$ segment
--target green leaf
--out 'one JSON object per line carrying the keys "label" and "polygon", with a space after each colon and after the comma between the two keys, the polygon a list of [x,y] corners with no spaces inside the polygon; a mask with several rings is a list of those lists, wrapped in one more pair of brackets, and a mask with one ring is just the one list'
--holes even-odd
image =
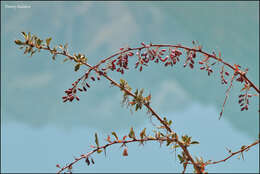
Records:
{"label": "green leaf", "polygon": [[67,42],[64,46],[64,48],[66,51],[68,47],[68,43]]}
{"label": "green leaf", "polygon": [[28,52],[29,53],[33,50],[32,47],[29,47]]}
{"label": "green leaf", "polygon": [[31,56],[37,51],[35,50],[31,52]]}
{"label": "green leaf", "polygon": [[112,134],[116,139],[117,141],[118,139],[118,137],[116,133],[114,132],[112,132]]}
{"label": "green leaf", "polygon": [[139,104],[136,104],[135,112],[136,111],[139,109]]}
{"label": "green leaf", "polygon": [[98,136],[96,132],[95,135],[95,142],[98,147],[99,147],[99,145]]}
{"label": "green leaf", "polygon": [[145,128],[141,131],[140,136],[142,140],[146,135],[145,130],[146,132],[146,128]]}
{"label": "green leaf", "polygon": [[174,149],[180,147],[180,146],[175,144],[176,145],[174,145],[170,148]]}
{"label": "green leaf", "polygon": [[79,70],[80,66],[80,64],[76,64],[74,70],[77,71]]}
{"label": "green leaf", "polygon": [[56,59],[56,55],[55,53],[52,57],[53,61],[54,60]]}
{"label": "green leaf", "polygon": [[42,41],[43,40],[37,39],[36,43],[39,47],[41,45]]}
{"label": "green leaf", "polygon": [[183,164],[184,160],[182,156],[178,154],[178,157],[180,161],[181,164],[182,162]]}
{"label": "green leaf", "polygon": [[166,146],[168,146],[173,142],[168,139],[167,140],[167,142]]}
{"label": "green leaf", "polygon": [[28,51],[29,49],[29,47],[26,47],[25,51],[24,52],[25,55]]}
{"label": "green leaf", "polygon": [[120,79],[120,84],[125,84],[125,80],[124,79]]}
{"label": "green leaf", "polygon": [[29,31],[28,36],[28,40],[31,40],[31,33]]}
{"label": "green leaf", "polygon": [[139,96],[143,96],[142,95],[144,91],[143,87],[140,91]]}
{"label": "green leaf", "polygon": [[15,40],[14,42],[18,45],[24,45],[24,43],[23,42],[19,40]]}
{"label": "green leaf", "polygon": [[49,38],[47,38],[46,41],[47,46],[49,47],[50,43],[52,39],[51,37]]}
{"label": "green leaf", "polygon": [[131,128],[129,134],[128,133],[129,138],[133,138],[134,140],[135,136],[135,133],[132,127]]}
{"label": "green leaf", "polygon": [[199,142],[197,141],[192,141],[191,144],[199,144]]}
{"label": "green leaf", "polygon": [[23,35],[25,39],[26,41],[27,39],[27,34],[25,32],[21,32]]}
{"label": "green leaf", "polygon": [[136,89],[135,94],[136,97],[138,93],[138,89]]}

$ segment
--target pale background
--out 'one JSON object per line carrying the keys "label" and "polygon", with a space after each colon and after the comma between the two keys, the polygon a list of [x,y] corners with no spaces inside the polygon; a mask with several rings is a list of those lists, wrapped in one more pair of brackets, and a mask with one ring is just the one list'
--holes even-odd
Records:
{"label": "pale background", "polygon": [[[69,43],[69,49],[71,53],[85,53],[92,65],[107,56],[111,55],[121,47],[128,45],[132,47],[139,46],[141,42],[149,43],[174,44],[180,43],[191,47],[191,40],[198,40],[206,51],[221,51],[224,59],[232,64],[239,64],[249,68],[248,77],[259,87],[259,2],[78,2],[1,2],[1,140],[1,172],[57,172],[56,163],[63,165],[73,160],[73,156],[77,156],[90,150],[89,146],[94,143],[94,133],[98,131],[101,142],[110,132],[115,131],[121,136],[127,134],[132,125],[138,132],[144,127],[152,127],[150,122],[144,111],[140,111],[132,115],[128,109],[120,107],[122,95],[117,88],[110,88],[108,82],[104,80],[93,85],[87,96],[82,94],[80,102],[62,103],[63,91],[71,86],[71,84],[84,70],[74,73],[72,63],[62,63],[63,57],[57,57],[57,61],[52,61],[50,55],[46,52],[37,53],[31,58],[24,54],[14,43],[14,39],[22,39],[20,31],[31,32],[42,38],[53,37],[53,44],[62,44]],[[133,88],[144,88],[147,93],[152,92],[152,101],[151,106],[160,114],[173,120],[173,127],[180,135],[187,134],[200,141],[201,145],[195,145],[190,149],[193,155],[202,156],[206,159],[219,160],[224,158],[227,154],[226,147],[236,150],[245,144],[251,143],[258,137],[259,129],[258,97],[252,100],[248,111],[240,112],[237,96],[242,85],[235,83],[226,106],[222,119],[218,120],[226,88],[221,85],[218,70],[212,77],[208,77],[206,72],[201,72],[196,64],[194,70],[183,68],[182,63],[172,69],[152,64],[141,73],[135,70],[129,71],[123,78],[127,80]],[[163,145],[160,149],[159,143],[148,143],[143,147],[136,144],[129,145],[129,157],[122,157],[122,150],[117,146],[108,149],[107,158],[103,155],[93,155],[96,165],[88,166],[82,162],[74,167],[74,172],[181,172],[182,168],[172,151]],[[259,147],[257,146],[245,154],[245,160],[232,159],[223,164],[208,167],[208,172],[259,172]],[[20,5],[32,6],[27,9],[9,9],[5,5]],[[123,76],[112,72],[111,77],[117,80]],[[188,172],[194,171],[189,167]]]}

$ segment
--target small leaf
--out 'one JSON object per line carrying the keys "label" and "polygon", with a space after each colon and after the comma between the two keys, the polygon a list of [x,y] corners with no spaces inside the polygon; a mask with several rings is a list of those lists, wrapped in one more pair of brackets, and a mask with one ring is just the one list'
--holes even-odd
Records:
{"label": "small leaf", "polygon": [[135,133],[132,127],[131,127],[130,131],[128,136],[130,137],[128,138],[132,138],[135,139]]}
{"label": "small leaf", "polygon": [[173,142],[171,140],[167,139],[166,147],[167,146],[168,146]]}
{"label": "small leaf", "polygon": [[14,42],[18,45],[24,45],[24,43],[23,42],[19,40],[15,40]]}
{"label": "small leaf", "polygon": [[174,145],[170,148],[174,149],[180,147],[179,145]]}
{"label": "small leaf", "polygon": [[42,41],[43,40],[37,39],[36,43],[39,47],[41,45]]}
{"label": "small leaf", "polygon": [[244,87],[240,90],[242,91],[247,89],[247,87]]}
{"label": "small leaf", "polygon": [[25,55],[28,51],[29,49],[27,46],[24,52]]}
{"label": "small leaf", "polygon": [[136,112],[139,108],[139,105],[137,103],[135,110]]}
{"label": "small leaf", "polygon": [[106,140],[110,143],[111,143],[111,139],[109,135],[108,136]]}
{"label": "small leaf", "polygon": [[92,157],[91,160],[92,164],[95,164],[94,159]]}
{"label": "small leaf", "polygon": [[65,62],[68,60],[69,60],[69,58],[66,58],[62,61]]}
{"label": "small leaf", "polygon": [[101,153],[102,151],[103,150],[99,149],[98,148],[97,153]]}
{"label": "small leaf", "polygon": [[88,158],[87,157],[85,161],[89,167],[90,163],[90,162]]}
{"label": "small leaf", "polygon": [[27,39],[27,34],[25,32],[21,32],[23,35],[25,39],[26,41]]}
{"label": "small leaf", "polygon": [[120,79],[120,84],[125,84],[125,80],[124,79]]}
{"label": "small leaf", "polygon": [[128,136],[124,136],[123,139],[124,142],[125,140],[127,137]]}
{"label": "small leaf", "polygon": [[99,145],[98,136],[96,132],[95,135],[95,142],[98,147],[99,147]]}
{"label": "small leaf", "polygon": [[64,48],[66,51],[68,47],[68,43],[67,42],[64,46]]}
{"label": "small leaf", "polygon": [[146,132],[146,128],[145,128],[141,131],[140,136],[142,140],[146,135],[145,130]]}
{"label": "small leaf", "polygon": [[112,136],[113,134],[116,139],[117,141],[118,139],[118,137],[116,133],[114,132],[112,132]]}
{"label": "small leaf", "polygon": [[244,156],[242,151],[241,154],[242,158],[244,161]]}
{"label": "small leaf", "polygon": [[79,62],[77,65],[76,63],[74,70],[77,71],[79,70],[80,66]]}
{"label": "small leaf", "polygon": [[182,156],[178,154],[178,157],[180,161],[181,164],[182,162],[183,164],[184,160]]}
{"label": "small leaf", "polygon": [[151,94],[148,95],[148,96],[143,99],[147,102],[150,102],[151,98]]}
{"label": "small leaf", "polygon": [[56,55],[55,53],[52,57],[53,61],[54,60],[56,59]]}
{"label": "small leaf", "polygon": [[47,38],[46,41],[47,46],[49,47],[50,43],[52,39],[51,37],[49,38]]}
{"label": "small leaf", "polygon": [[31,40],[31,33],[29,31],[28,36],[28,40]]}
{"label": "small leaf", "polygon": [[140,91],[139,96],[143,96],[142,95],[144,91],[143,87]]}
{"label": "small leaf", "polygon": [[138,93],[138,89],[136,89],[135,94],[136,97]]}
{"label": "small leaf", "polygon": [[35,50],[31,52],[31,56],[37,51]]}
{"label": "small leaf", "polygon": [[199,144],[199,142],[197,141],[193,141],[189,144]]}
{"label": "small leaf", "polygon": [[128,102],[129,104],[133,106],[133,104],[134,106],[136,102],[134,101],[130,101],[132,102]]}

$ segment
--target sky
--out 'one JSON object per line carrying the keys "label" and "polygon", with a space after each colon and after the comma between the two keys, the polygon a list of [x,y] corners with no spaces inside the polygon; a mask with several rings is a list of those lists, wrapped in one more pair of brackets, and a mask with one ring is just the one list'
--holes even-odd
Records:
{"label": "sky", "polygon": [[[46,52],[37,53],[32,57],[25,55],[13,42],[17,39],[22,39],[21,31],[30,32],[42,38],[52,37],[52,44],[69,44],[69,52],[74,53],[83,53],[87,55],[89,64],[94,64],[125,46],[136,47],[142,42],[164,44],[180,44],[191,46],[192,40],[198,40],[207,52],[220,51],[224,59],[231,64],[238,64],[249,68],[248,77],[259,87],[259,7],[258,2],[187,2],[168,1],[164,2],[93,2],[89,1],[81,2],[9,2],[1,2],[1,138],[1,172],[57,172],[56,164],[63,165],[72,161],[73,157],[89,151],[89,147],[94,141],[94,133],[98,131],[100,139],[115,131],[122,136],[128,133],[132,126],[137,132],[146,126],[151,134],[153,128],[145,110],[132,113],[126,108],[121,106],[122,94],[116,87],[110,87],[109,83],[104,79],[94,84],[87,94],[80,96],[80,102],[63,103],[61,98],[77,77],[84,73],[84,69],[74,73],[73,64],[69,62],[63,63],[63,57],[58,56],[56,61],[52,60],[50,55]],[[111,77],[116,80],[123,78],[127,80],[132,88],[145,88],[145,94],[152,93],[152,107],[160,114],[173,120],[173,128],[181,135],[188,134],[201,143],[191,148],[191,153],[206,159],[218,160],[224,158],[227,154],[226,147],[236,150],[243,145],[252,143],[259,135],[259,114],[258,110],[259,102],[257,97],[253,98],[247,112],[241,112],[237,100],[241,87],[240,83],[234,83],[222,119],[218,120],[225,95],[226,86],[221,85],[219,73],[217,68],[210,77],[197,66],[192,70],[182,67],[183,61],[177,67],[169,68],[152,64],[141,73],[133,69],[123,76],[117,73],[111,73]],[[182,168],[175,156],[174,152],[165,146],[160,147],[159,143],[147,143],[144,147],[134,144],[129,145],[129,157],[123,157],[119,146],[111,147],[106,157],[102,155],[94,155],[95,165],[87,166],[82,162],[72,169],[76,172],[181,172]],[[235,157],[225,163],[207,167],[208,172],[259,172],[259,145],[245,153],[245,160],[239,160]],[[25,5],[31,8],[9,8],[18,5]],[[188,172],[194,171],[189,167]],[[135,66],[133,61],[130,65]]]}

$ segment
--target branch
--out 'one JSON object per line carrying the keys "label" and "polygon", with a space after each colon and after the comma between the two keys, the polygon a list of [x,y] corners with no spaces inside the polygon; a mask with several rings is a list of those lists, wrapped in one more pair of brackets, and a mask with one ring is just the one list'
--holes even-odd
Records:
{"label": "branch", "polygon": [[[80,99],[75,95],[77,90],[76,88],[78,84],[82,79],[83,83],[88,77],[92,69],[98,76],[103,76],[108,80],[115,86],[117,86],[120,90],[124,91],[125,95],[129,95],[135,99],[138,98],[137,94],[133,94],[130,89],[123,87],[112,79],[107,75],[106,70],[111,69],[112,71],[116,69],[113,63],[117,60],[115,58],[112,63],[113,66],[108,68],[103,68],[102,71],[98,68],[103,64],[114,57],[119,56],[117,59],[118,60],[117,65],[121,66],[116,70],[119,72],[124,73],[124,70],[128,69],[127,65],[128,63],[128,56],[132,56],[134,55],[131,51],[137,50],[138,60],[136,64],[136,69],[140,65],[140,71],[142,71],[142,66],[145,65],[146,67],[148,62],[155,59],[155,63],[167,61],[165,64],[165,66],[176,64],[176,61],[179,61],[179,56],[183,54],[177,49],[183,49],[187,51],[187,55],[184,67],[189,63],[190,68],[193,69],[194,65],[193,59],[196,57],[196,53],[202,53],[205,57],[200,64],[205,64],[205,66],[200,68],[204,70],[206,65],[206,71],[208,71],[208,75],[213,72],[210,67],[216,63],[216,62],[208,66],[209,60],[211,58],[231,68],[234,72],[231,83],[226,93],[226,97],[222,108],[221,117],[223,110],[225,104],[235,76],[239,74],[240,76],[236,81],[245,82],[247,92],[252,86],[259,95],[259,90],[246,76],[247,70],[243,71],[239,69],[240,65],[235,65],[233,66],[228,63],[223,61],[220,57],[221,57],[220,52],[218,58],[215,53],[211,54],[205,52],[201,50],[201,46],[194,46],[194,48],[191,48],[179,45],[164,45],[162,44],[158,45],[154,44],[146,45],[143,42],[141,47],[133,48],[121,48],[119,52],[112,55],[102,60],[97,64],[93,66],[88,63],[86,57],[80,54],[72,56],[68,54],[67,47],[67,43],[64,47],[60,44],[61,52],[60,52],[55,48],[51,49],[49,46],[51,38],[46,39],[46,44],[41,44],[43,40],[41,40],[35,36],[31,37],[30,33],[26,34],[22,32],[25,38],[26,42],[21,42],[19,39],[14,42],[19,45],[26,46],[25,53],[30,53],[30,51],[32,56],[36,51],[32,48],[47,50],[52,54],[54,60],[56,55],[61,55],[65,56],[69,59],[77,63],[75,67],[75,72],[79,69],[81,65],[85,65],[89,68],[87,72],[79,78],[73,83],[73,87],[64,92],[69,96],[63,96],[64,102],[68,100],[71,101],[75,98],[78,100]],[[203,173],[205,165],[202,160],[198,160],[195,162],[187,148],[188,146],[184,141],[179,140],[177,134],[170,128],[169,124],[158,115],[150,106],[150,102],[144,102],[143,104],[162,125],[162,127],[168,131],[170,135],[175,135],[175,141],[183,151],[183,157],[185,157],[186,161],[184,161],[184,172],[186,168],[186,165],[191,163],[197,173]],[[64,167],[69,168],[75,163],[81,159],[86,158],[93,153],[97,151],[101,148],[105,148],[115,143],[110,144],[100,147],[85,155],[71,163],[72,164]],[[169,48],[170,56],[163,58],[159,55],[164,55],[166,49],[162,49],[158,54],[158,49],[164,47]],[[141,50],[147,49],[146,53],[141,54]],[[135,141],[123,141],[122,143],[135,142]],[[228,160],[232,155],[225,159],[218,162]],[[250,96],[246,92],[246,99]],[[147,54],[149,54],[150,58],[146,58]],[[91,77],[92,80],[95,81],[95,77]],[[83,86],[84,91],[86,91],[85,87]],[[83,91],[79,87],[78,90]],[[239,151],[242,153],[244,149]],[[175,50],[170,49],[175,47]],[[242,112],[245,109],[241,109]],[[237,154],[239,152],[231,154]],[[151,48],[156,48],[155,50]],[[252,146],[248,147],[248,149]]]}
{"label": "branch", "polygon": [[207,163],[210,164],[216,164],[227,161],[229,159],[233,156],[240,153],[242,154],[245,150],[247,152],[250,148],[260,143],[260,140],[257,140],[251,144],[246,146],[242,146],[241,149],[235,152],[232,152],[229,150],[230,155],[225,158],[225,159],[217,161]]}
{"label": "branch", "polygon": [[[90,68],[88,72],[77,80],[75,82],[73,85],[74,86],[72,90],[74,90],[79,82],[81,80],[87,75],[89,74],[91,70],[93,70],[98,74],[105,77],[108,80],[114,85],[118,87],[124,91],[124,92],[133,97],[138,97],[135,95],[130,91],[124,88],[122,89],[120,85],[109,77],[106,73],[102,73],[104,72],[98,70],[98,66],[93,66],[87,63],[75,58],[75,56],[73,56],[69,55],[67,51],[60,52],[56,51],[58,50],[52,49],[47,45],[48,46],[38,46],[34,43],[33,42],[29,42],[25,44],[28,45],[32,48],[35,47],[37,47],[36,48],[50,51],[51,53],[55,55],[59,54],[65,56],[71,60],[73,60],[78,63],[80,63]],[[189,160],[190,160],[193,165],[196,172],[201,173],[201,170],[199,166],[194,160],[188,150],[186,145],[182,143],[182,142],[178,140],[178,135],[176,138],[176,142],[182,149],[186,155],[188,159]],[[171,129],[156,112],[146,103],[147,104],[144,104],[147,108],[160,122],[166,129],[168,132],[173,133],[174,133]],[[121,53],[116,53],[118,54],[114,54],[114,56],[115,56]],[[138,49],[140,49],[140,48],[135,48],[135,50]],[[104,60],[108,60],[110,58],[108,58]],[[142,46],[141,49],[144,48]],[[106,61],[101,61],[104,62]],[[72,99],[73,100],[74,96]]]}
{"label": "branch", "polygon": [[[97,147],[93,150],[89,152],[86,154],[82,154],[79,158],[75,158],[75,160],[69,164],[63,167],[57,172],[58,174],[65,170],[66,169],[71,169],[73,165],[83,159],[87,159],[86,160],[93,154],[99,150],[105,149],[110,146],[117,144],[122,144],[122,146],[125,146],[125,144],[137,142],[144,143],[142,142],[155,141],[159,142],[170,141],[176,141],[176,139],[169,138],[164,137],[156,138],[149,138],[148,137],[141,139],[123,140],[116,140],[114,141],[99,147]],[[89,164],[87,161],[86,162]],[[125,156],[127,156],[126,154]]]}

